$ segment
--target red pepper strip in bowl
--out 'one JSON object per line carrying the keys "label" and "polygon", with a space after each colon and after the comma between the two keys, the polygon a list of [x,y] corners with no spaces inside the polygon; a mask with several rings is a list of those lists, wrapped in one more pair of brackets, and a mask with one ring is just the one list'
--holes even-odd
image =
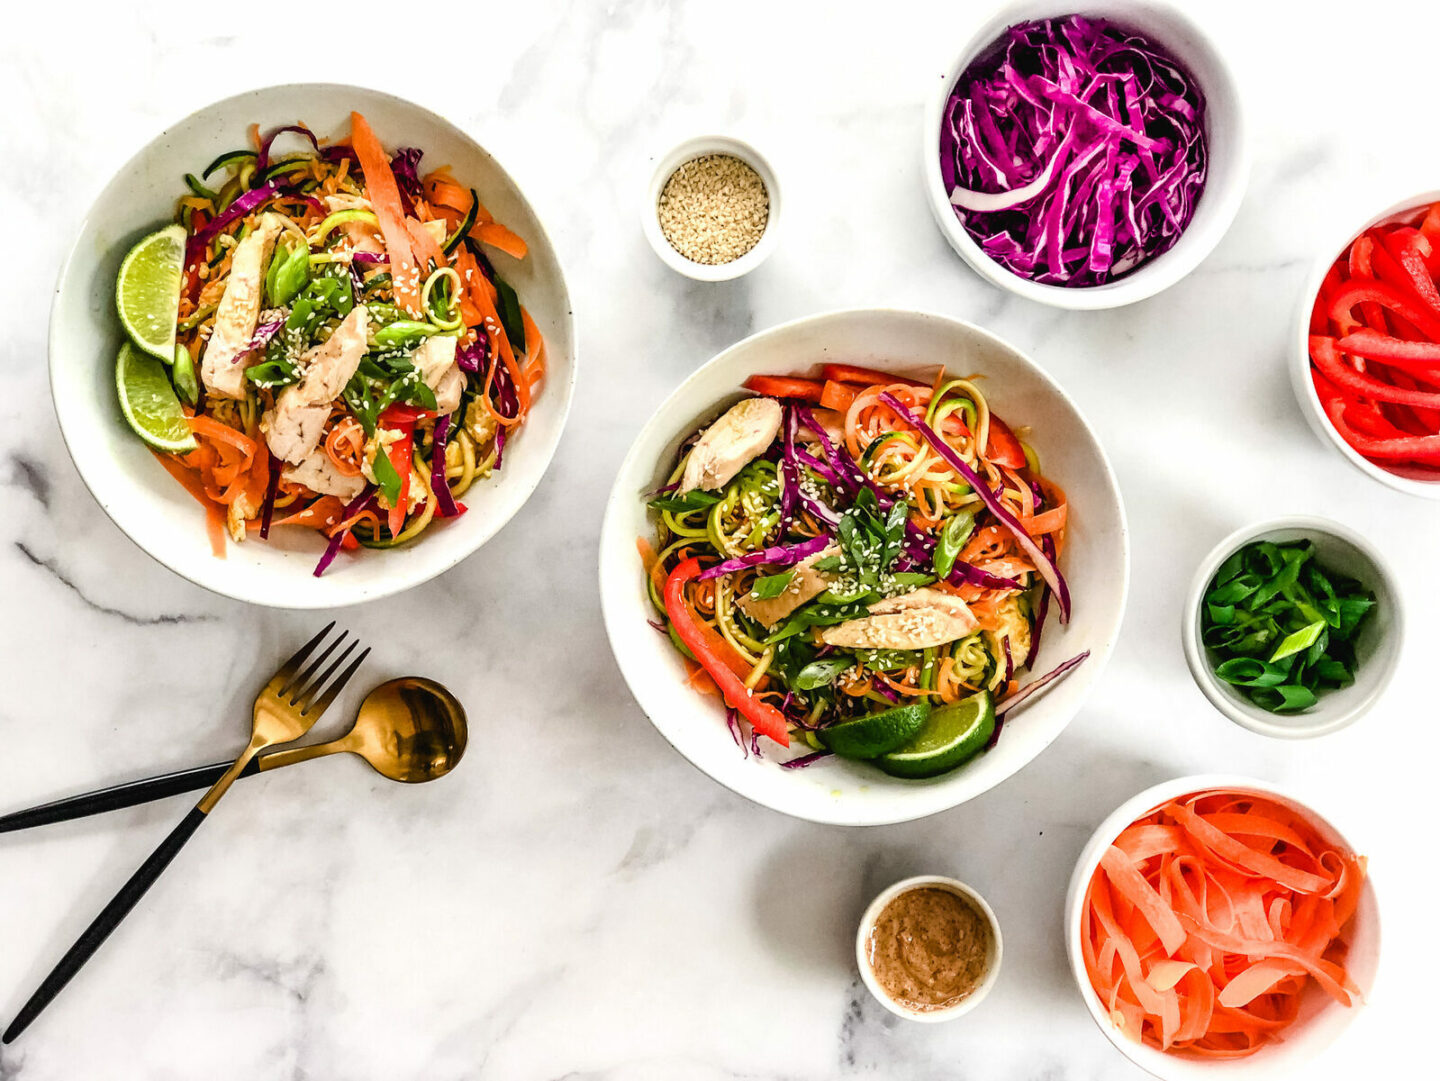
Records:
{"label": "red pepper strip in bowl", "polygon": [[1327,415],[1342,437],[1358,452],[1366,457],[1399,462],[1411,461],[1429,465],[1440,465],[1440,435],[1421,436],[1405,434],[1391,437],[1378,438],[1358,433],[1347,423],[1345,403],[1339,397],[1323,401]]}
{"label": "red pepper strip in bowl", "polygon": [[788,723],[779,710],[753,695],[743,682],[713,650],[687,600],[685,593],[686,586],[700,574],[701,568],[698,558],[690,557],[676,566],[666,580],[664,594],[666,610],[677,635],[718,687],[728,705],[737,710],[748,720],[756,732],[768,737],[783,746],[789,746]]}
{"label": "red pepper strip in bowl", "polygon": [[1310,353],[1312,361],[1324,376],[1339,388],[1354,395],[1377,400],[1427,408],[1440,408],[1440,391],[1432,392],[1410,389],[1383,381],[1349,367],[1341,359],[1336,339],[1313,334],[1310,339]]}
{"label": "red pepper strip in bowl", "polygon": [[1331,317],[1344,328],[1360,325],[1360,321],[1354,318],[1353,309],[1367,301],[1373,301],[1403,318],[1433,341],[1440,340],[1440,313],[1431,313],[1411,292],[1408,296],[1382,280],[1369,281],[1352,279],[1344,284],[1333,299],[1330,311]]}
{"label": "red pepper strip in bowl", "polygon": [[746,380],[743,385],[755,393],[775,398],[803,400],[818,403],[822,395],[822,384],[818,381],[800,378],[759,375],[753,375]]}
{"label": "red pepper strip in bowl", "polygon": [[1433,372],[1440,364],[1440,343],[1425,341],[1410,341],[1382,334],[1365,326],[1340,338],[1337,344],[1340,351],[1374,360],[1399,368]]}

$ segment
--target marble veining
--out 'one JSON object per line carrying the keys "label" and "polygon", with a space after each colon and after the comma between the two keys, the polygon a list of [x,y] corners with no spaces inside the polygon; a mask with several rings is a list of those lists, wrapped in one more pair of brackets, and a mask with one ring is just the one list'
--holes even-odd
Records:
{"label": "marble veining", "polygon": [[[1063,314],[991,289],[952,256],[920,196],[921,106],[974,16],[973,5],[897,0],[884,6],[639,0],[452,6],[436,14],[363,0],[321,14],[312,32],[237,9],[219,23],[178,0],[68,12],[58,45],[51,11],[12,13],[0,41],[0,211],[8,246],[0,267],[0,672],[0,809],[234,754],[255,687],[324,617],[259,610],[202,592],[153,563],[108,522],[71,467],[52,416],[44,359],[50,287],[87,204],[133,149],[195,108],[240,89],[301,79],[366,82],[442,112],[481,140],[527,189],[567,265],[582,352],[577,404],[554,466],[526,508],[475,558],[406,596],[339,614],[376,649],[364,682],[416,671],[450,683],[471,709],[473,749],[454,776],[418,789],[388,783],[357,761],[333,760],[246,781],[84,973],[19,1044],[0,1050],[0,1081],[95,1079],[429,1081],[811,1081],[839,1077],[1069,1081],[1139,1078],[1094,1028],[1072,986],[1058,928],[1064,888],[1079,849],[1100,818],[1141,787],[1183,773],[1228,769],[1290,783],[1325,804],[1371,855],[1385,913],[1386,958],[1373,1001],[1313,1079],[1398,1074],[1428,1022],[1427,969],[1433,955],[1418,818],[1440,749],[1428,671],[1437,652],[1435,506],[1376,487],[1312,437],[1291,397],[1284,368],[1298,296],[1319,243],[1348,222],[1438,183],[1424,145],[1433,65],[1416,0],[1291,5],[1193,4],[1241,75],[1257,160],[1236,225],[1198,271],[1164,294],[1121,311]],[[686,373],[740,336],[816,310],[894,304],[971,318],[1035,355],[1096,424],[1127,497],[1134,556],[1132,601],[1118,649],[1092,701],[1055,745],[1010,781],[965,806],[920,822],[857,831],[793,822],[723,791],[670,750],[632,703],[606,646],[594,582],[597,531],[610,480],[636,430]],[[1328,513],[1364,531],[1400,569],[1412,618],[1393,691],[1361,725],[1318,742],[1280,745],[1232,727],[1192,687],[1179,648],[1180,607],[1194,565],[1222,533],[1288,510]],[[957,875],[981,889],[1003,922],[1006,969],[985,1006],[953,1026],[912,1026],[871,1002],[853,970],[853,928],[870,897],[897,877],[928,871]],[[9,1018],[62,951],[184,811],[178,800],[0,839],[0,1018]],[[784,188],[780,248],[740,282],[702,285],[674,276],[649,252],[637,222],[652,161],[682,137],[733,130],[767,152]],[[386,44],[407,35],[404,55],[434,62],[390,62]],[[1384,78],[1354,79],[1356,57]]]}

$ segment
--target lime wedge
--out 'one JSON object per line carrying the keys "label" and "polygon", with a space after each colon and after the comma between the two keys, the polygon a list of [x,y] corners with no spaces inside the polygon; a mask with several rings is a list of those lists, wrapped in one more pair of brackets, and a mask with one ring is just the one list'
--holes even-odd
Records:
{"label": "lime wedge", "polygon": [[994,732],[996,720],[991,696],[983,691],[961,701],[933,710],[917,734],[908,743],[878,758],[877,763],[882,770],[894,776],[908,778],[927,778],[952,770],[982,751]]}
{"label": "lime wedge", "polygon": [[905,744],[920,731],[931,711],[927,703],[915,703],[886,710],[850,720],[820,730],[817,737],[826,747],[839,756],[860,759],[873,759]]}
{"label": "lime wedge", "polygon": [[158,360],[143,353],[127,342],[120,349],[116,367],[116,385],[121,408],[130,427],[148,444],[163,451],[178,453],[194,450],[197,445],[165,367]]}
{"label": "lime wedge", "polygon": [[151,234],[135,244],[122,262],[116,285],[117,310],[124,329],[137,347],[169,364],[175,356],[176,323],[183,276],[186,232],[183,226],[175,224]]}

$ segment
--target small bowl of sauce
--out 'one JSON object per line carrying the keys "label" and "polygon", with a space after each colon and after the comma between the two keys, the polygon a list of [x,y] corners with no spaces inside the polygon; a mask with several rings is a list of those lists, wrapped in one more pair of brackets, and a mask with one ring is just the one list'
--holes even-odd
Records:
{"label": "small bowl of sauce", "polygon": [[899,881],[875,898],[860,921],[856,947],[860,974],[868,989],[885,1007],[903,1018],[924,1022],[949,1021],[970,1011],[985,997],[998,978],[1002,952],[1001,931],[994,912],[979,894],[959,880],[938,876],[921,876]]}

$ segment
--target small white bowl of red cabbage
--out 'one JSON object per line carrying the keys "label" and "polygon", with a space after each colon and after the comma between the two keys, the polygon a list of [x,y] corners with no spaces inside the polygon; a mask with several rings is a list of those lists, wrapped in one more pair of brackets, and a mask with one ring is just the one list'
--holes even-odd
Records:
{"label": "small white bowl of red cabbage", "polygon": [[1239,92],[1234,77],[1207,35],[1187,17],[1164,3],[1112,0],[1076,8],[1029,1],[1005,5],[972,34],[927,110],[924,145],[927,198],[948,242],[982,277],[1016,294],[1063,309],[1104,309],[1150,297],[1180,280],[1215,248],[1239,209],[1248,174],[1248,155]]}

